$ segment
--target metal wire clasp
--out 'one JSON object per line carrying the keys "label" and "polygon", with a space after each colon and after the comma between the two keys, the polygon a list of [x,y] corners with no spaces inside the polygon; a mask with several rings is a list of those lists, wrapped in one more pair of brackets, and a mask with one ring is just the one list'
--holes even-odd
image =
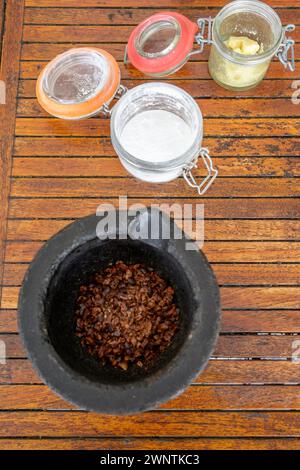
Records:
{"label": "metal wire clasp", "polygon": [[[101,108],[99,112],[105,116],[108,117],[110,117],[112,112],[111,108],[109,107],[109,103],[105,103]],[[120,99],[128,90],[128,88],[121,84],[120,85],[114,97],[116,99]]]}
{"label": "metal wire clasp", "polygon": [[[195,39],[200,48],[197,52],[203,52],[204,46],[207,44],[211,44],[213,43],[212,38],[212,28],[214,20],[214,18],[210,17],[206,18],[198,18],[197,23],[199,28],[199,32],[196,34]],[[206,28],[206,24],[207,26],[207,36],[205,39]]]}
{"label": "metal wire clasp", "polygon": [[200,184],[197,183],[192,173],[193,168],[197,168],[199,155],[187,165],[185,167],[183,170],[183,174],[184,178],[188,185],[192,187],[197,189],[199,195],[203,195],[211,185],[217,176],[219,171],[213,167],[213,163],[207,148],[201,148],[200,155],[202,159],[207,170],[207,175]]}
{"label": "metal wire clasp", "polygon": [[[294,45],[295,41],[291,38],[286,36],[286,34],[284,34],[283,42],[281,44],[276,54],[279,60],[285,68],[289,68],[289,70],[294,71],[295,71],[295,64]],[[295,30],[295,25],[293,24],[288,24],[284,29],[285,33],[290,32]]]}

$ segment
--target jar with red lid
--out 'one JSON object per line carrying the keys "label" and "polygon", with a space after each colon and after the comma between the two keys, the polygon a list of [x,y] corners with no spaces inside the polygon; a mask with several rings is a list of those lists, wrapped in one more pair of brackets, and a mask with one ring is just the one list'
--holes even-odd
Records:
{"label": "jar with red lid", "polygon": [[130,63],[136,68],[145,74],[154,77],[161,77],[169,75],[180,69],[189,59],[192,55],[202,52],[199,48],[193,50],[193,45],[195,40],[195,36],[199,29],[197,24],[178,12],[162,12],[153,15],[142,22],[131,32],[125,51],[124,62]]}

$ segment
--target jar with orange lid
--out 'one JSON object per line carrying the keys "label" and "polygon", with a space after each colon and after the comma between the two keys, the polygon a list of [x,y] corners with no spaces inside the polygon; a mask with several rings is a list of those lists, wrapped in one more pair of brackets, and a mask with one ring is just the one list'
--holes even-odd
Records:
{"label": "jar with orange lid", "polygon": [[84,47],[71,49],[59,55],[46,65],[37,80],[36,91],[38,101],[43,108],[50,114],[57,117],[65,119],[81,119],[93,116],[104,110],[109,104],[113,98],[124,93],[125,89],[120,83],[120,70],[116,61],[113,56],[104,50],[90,47]]}

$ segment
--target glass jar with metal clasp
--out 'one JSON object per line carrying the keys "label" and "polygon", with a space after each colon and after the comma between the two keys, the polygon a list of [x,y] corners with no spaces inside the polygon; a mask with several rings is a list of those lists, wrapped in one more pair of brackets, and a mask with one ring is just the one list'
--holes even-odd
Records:
{"label": "glass jar with metal clasp", "polygon": [[236,0],[223,7],[214,19],[210,18],[202,18],[198,19],[199,32],[195,39],[203,50],[206,45],[211,45],[209,60],[209,73],[218,84],[227,89],[239,91],[254,87],[263,79],[274,56],[278,58],[284,67],[291,71],[295,71],[294,46],[294,40],[287,34],[295,29],[295,25],[291,24],[284,27],[277,13],[269,6],[262,2],[255,0]]}
{"label": "glass jar with metal clasp", "polygon": [[[155,183],[164,183],[182,176],[190,186],[196,188],[200,196],[204,194],[217,176],[217,171],[213,166],[212,160],[207,149],[202,147],[203,129],[203,120],[199,106],[191,96],[180,88],[170,84],[154,82],[140,85],[128,91],[120,82],[120,69],[114,58],[104,50],[92,48],[76,48],[59,55],[48,64],[41,73],[37,82],[37,95],[39,103],[49,114],[64,119],[80,119],[100,114],[110,118],[112,144],[124,167],[130,174],[143,181]],[[192,170],[198,166],[198,158],[207,174],[198,184]]]}
{"label": "glass jar with metal clasp", "polygon": [[38,102],[49,114],[62,119],[74,120],[86,118],[93,116],[105,110],[113,99],[122,95],[127,90],[124,86],[120,84],[120,69],[114,57],[106,51],[102,49],[90,47],[80,47],[78,48],[73,48],[57,56],[47,64],[40,74],[37,81],[36,87],[36,91]]}
{"label": "glass jar with metal clasp", "polygon": [[125,49],[124,64],[131,64],[146,75],[158,78],[170,75],[178,70],[194,55],[202,52],[202,47],[193,49],[196,35],[199,32],[197,24],[185,16],[177,12],[164,11],[153,15],[146,19],[133,29],[130,35]]}
{"label": "glass jar with metal clasp", "polygon": [[[117,154],[126,170],[140,180],[153,183],[164,183],[183,176],[188,185],[196,189],[199,195],[203,195],[217,177],[218,171],[214,167],[207,148],[202,147],[203,131],[203,119],[199,106],[191,96],[179,87],[167,83],[149,82],[130,89],[117,103],[111,110],[111,140]],[[161,134],[154,124],[147,120],[147,114],[159,112],[161,122],[156,123],[163,131],[165,122],[170,117],[174,118],[176,129],[173,129],[173,134],[169,134],[169,141],[162,141],[159,149],[154,158],[149,157],[149,141],[154,141],[161,138]],[[135,143],[134,148],[141,148],[138,153],[131,150],[132,146],[127,145],[127,140],[123,137],[126,133],[126,129],[135,117],[140,123],[133,136]],[[186,129],[184,146],[174,146],[174,132],[181,133],[180,126]],[[201,163],[206,173],[205,177],[198,183],[193,172]],[[164,139],[168,139],[167,132]],[[143,144],[148,141],[148,146]]]}

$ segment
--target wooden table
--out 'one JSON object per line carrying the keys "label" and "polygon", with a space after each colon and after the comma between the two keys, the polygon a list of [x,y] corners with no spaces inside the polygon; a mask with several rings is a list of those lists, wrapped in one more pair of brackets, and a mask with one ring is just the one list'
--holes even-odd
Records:
{"label": "wooden table", "polygon": [[[0,6],[5,14],[5,31],[2,52],[1,77],[7,84],[6,106],[1,106],[1,179],[1,257],[4,262],[0,319],[0,339],[5,342],[8,357],[6,365],[0,365],[0,447],[7,449],[184,449],[231,449],[300,448],[300,364],[292,360],[293,342],[300,339],[299,255],[300,211],[299,197],[300,152],[299,127],[300,106],[291,103],[292,81],[299,78],[299,62],[297,74],[285,71],[275,59],[265,80],[256,88],[238,96],[219,87],[210,79],[207,68],[208,49],[167,80],[185,89],[197,99],[205,119],[205,146],[210,148],[220,175],[213,186],[201,200],[181,179],[162,186],[139,183],[123,171],[109,140],[109,122],[104,118],[67,122],[49,117],[39,106],[35,97],[35,80],[42,67],[57,54],[73,46],[89,44],[99,45],[113,54],[120,63],[123,84],[132,87],[145,81],[146,77],[122,63],[124,44],[134,25],[163,6],[171,10],[178,10],[194,19],[200,16],[214,15],[226,0],[176,0],[163,2],[148,0],[9,0],[0,0]],[[45,240],[76,218],[95,212],[96,206],[104,200],[116,203],[119,194],[127,194],[130,201],[151,202],[205,202],[206,238],[204,250],[217,275],[221,289],[223,309],[222,332],[214,355],[205,371],[184,394],[155,411],[131,417],[109,417],[75,410],[43,385],[27,359],[19,338],[16,318],[19,287],[28,264]],[[300,0],[270,0],[285,23],[298,23],[296,57],[300,54]]]}

